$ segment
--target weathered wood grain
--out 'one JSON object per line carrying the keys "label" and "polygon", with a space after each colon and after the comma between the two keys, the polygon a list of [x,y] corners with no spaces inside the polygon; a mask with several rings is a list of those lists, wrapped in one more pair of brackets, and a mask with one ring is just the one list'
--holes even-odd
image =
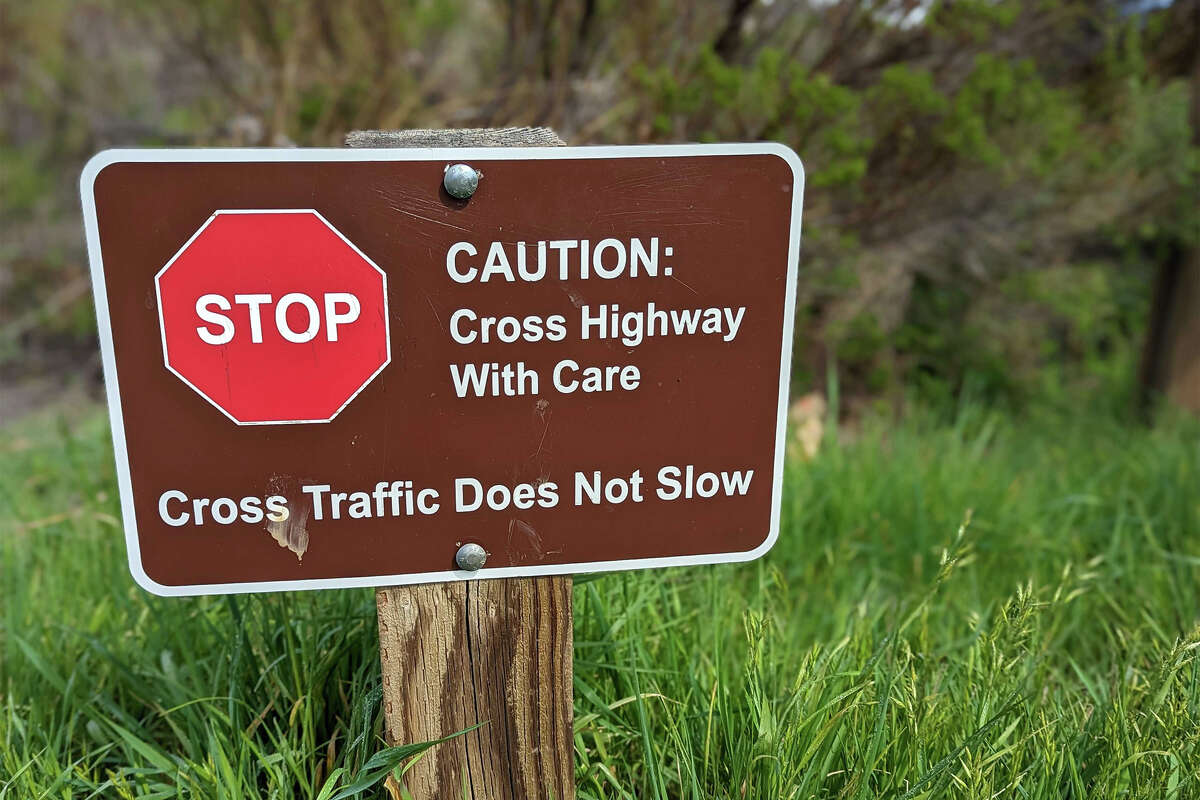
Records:
{"label": "weathered wood grain", "polygon": [[[539,578],[472,581],[379,589],[377,603],[387,740],[393,744],[428,741],[486,722],[480,728],[430,750],[405,776],[406,787],[415,800],[531,800],[535,798],[574,800],[572,651],[573,637],[570,575]],[[564,143],[547,127],[455,130],[355,131],[345,139],[349,147],[549,146]]]}
{"label": "weathered wood grain", "polygon": [[565,144],[552,129],[543,127],[513,127],[509,128],[484,128],[439,130],[435,129],[420,129],[393,131],[363,130],[350,132],[344,142],[351,147],[458,147],[543,146],[560,146]]}

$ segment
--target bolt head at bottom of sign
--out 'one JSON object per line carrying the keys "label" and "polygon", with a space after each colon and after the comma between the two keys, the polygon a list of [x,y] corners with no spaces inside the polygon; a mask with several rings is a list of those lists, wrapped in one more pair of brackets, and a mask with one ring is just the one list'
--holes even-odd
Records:
{"label": "bolt head at bottom of sign", "polygon": [[461,569],[474,572],[482,568],[486,562],[488,554],[483,547],[475,543],[468,543],[461,546],[457,552],[455,558],[456,563]]}

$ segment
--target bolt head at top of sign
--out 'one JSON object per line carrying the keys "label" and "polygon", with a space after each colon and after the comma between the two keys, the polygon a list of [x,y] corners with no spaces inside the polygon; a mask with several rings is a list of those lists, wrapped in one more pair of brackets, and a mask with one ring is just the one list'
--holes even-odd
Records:
{"label": "bolt head at top of sign", "polygon": [[165,366],[237,424],[282,424],[330,421],[391,361],[385,273],[315,210],[216,211],[155,277]]}

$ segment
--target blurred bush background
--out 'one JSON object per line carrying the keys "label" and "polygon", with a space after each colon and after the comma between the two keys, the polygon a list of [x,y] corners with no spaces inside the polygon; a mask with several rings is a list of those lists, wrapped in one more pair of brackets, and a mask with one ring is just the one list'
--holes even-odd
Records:
{"label": "blurred bush background", "polygon": [[110,146],[331,146],[355,128],[551,125],[571,144],[775,140],[795,148],[808,168],[795,370],[797,389],[835,390],[844,414],[869,405],[897,412],[914,402],[950,410],[965,397],[1019,409],[1033,399],[1135,412],[1139,398],[1166,393],[1182,405],[1200,408],[1200,336],[1189,320],[1200,322],[1200,3],[975,0],[934,3],[909,0],[186,0],[2,0],[0,13],[0,413],[10,417],[71,385],[95,386],[99,369],[77,191],[78,172],[91,153]]}

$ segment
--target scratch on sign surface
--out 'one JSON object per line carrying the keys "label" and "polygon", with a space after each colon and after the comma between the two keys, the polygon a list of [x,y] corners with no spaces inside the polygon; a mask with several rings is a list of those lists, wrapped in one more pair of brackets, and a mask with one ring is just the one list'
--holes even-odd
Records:
{"label": "scratch on sign surface", "polygon": [[310,497],[300,490],[301,482],[295,478],[277,475],[272,477],[268,483],[268,494],[284,496],[287,500],[288,516],[280,521],[268,521],[265,528],[281,548],[286,548],[296,555],[298,562],[302,559],[309,546],[309,534],[307,530],[307,524],[311,511]]}
{"label": "scratch on sign surface", "polygon": [[534,557],[540,560],[544,558],[545,554],[542,547],[542,537],[533,526],[519,519],[511,518],[508,529],[508,536],[509,552],[512,553],[512,543],[515,532],[519,532],[525,536],[533,552]]}

